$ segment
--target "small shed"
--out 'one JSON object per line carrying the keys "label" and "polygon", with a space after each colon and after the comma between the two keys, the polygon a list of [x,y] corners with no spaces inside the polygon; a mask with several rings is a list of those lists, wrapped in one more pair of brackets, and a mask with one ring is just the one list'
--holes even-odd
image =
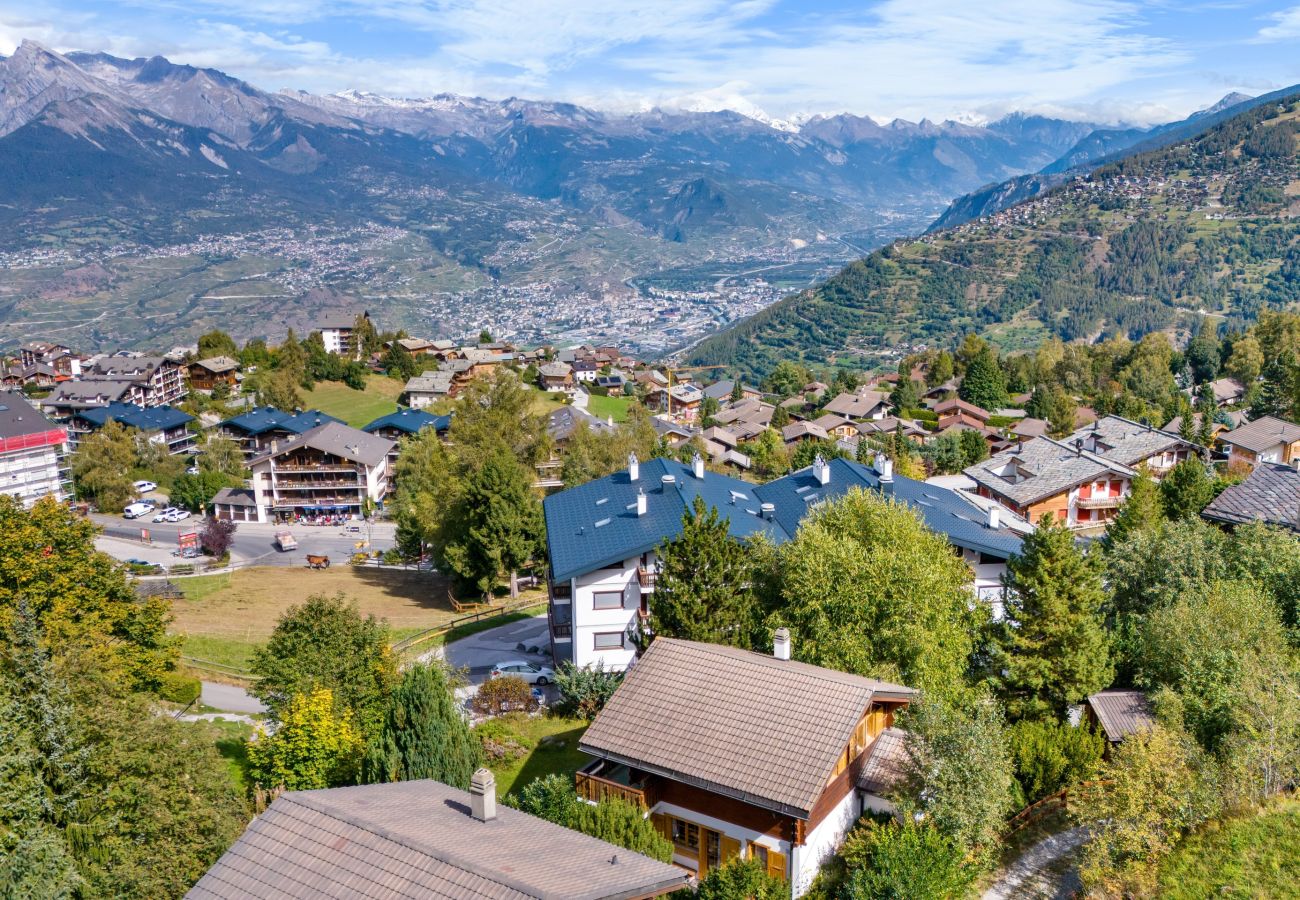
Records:
{"label": "small shed", "polygon": [[1101,727],[1110,747],[1114,746],[1133,734],[1154,726],[1155,720],[1149,701],[1143,691],[1110,689],[1089,696],[1087,703],[1088,720]]}

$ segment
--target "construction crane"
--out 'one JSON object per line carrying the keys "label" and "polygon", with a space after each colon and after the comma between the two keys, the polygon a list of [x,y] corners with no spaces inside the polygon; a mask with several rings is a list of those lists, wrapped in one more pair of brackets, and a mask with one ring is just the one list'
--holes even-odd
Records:
{"label": "construction crane", "polygon": [[674,386],[676,374],[680,372],[706,371],[726,369],[727,367],[723,365],[696,365],[690,366],[666,367],[668,382],[667,388],[668,406],[667,413],[670,418],[673,416],[673,396],[671,392]]}

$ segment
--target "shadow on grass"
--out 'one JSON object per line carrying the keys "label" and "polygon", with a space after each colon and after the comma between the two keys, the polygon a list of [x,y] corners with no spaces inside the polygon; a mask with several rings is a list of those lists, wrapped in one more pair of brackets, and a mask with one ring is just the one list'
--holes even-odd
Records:
{"label": "shadow on grass", "polygon": [[522,788],[536,779],[556,773],[572,780],[575,772],[589,761],[589,757],[578,749],[578,742],[590,723],[556,716],[548,716],[538,720],[534,728],[527,729],[537,733],[538,743],[525,756],[496,772],[499,793],[503,795]]}

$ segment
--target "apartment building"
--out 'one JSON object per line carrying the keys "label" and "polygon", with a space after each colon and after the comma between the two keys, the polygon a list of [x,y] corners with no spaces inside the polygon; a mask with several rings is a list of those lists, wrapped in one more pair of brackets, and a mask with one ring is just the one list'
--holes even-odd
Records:
{"label": "apartment building", "polygon": [[62,503],[72,495],[70,472],[67,465],[68,439],[66,431],[45,417],[18,394],[0,392],[0,493],[17,499],[28,508],[42,497],[51,496]]}
{"label": "apartment building", "polygon": [[319,332],[326,352],[333,353],[348,359],[355,359],[359,357],[361,350],[354,340],[356,325],[359,318],[369,319],[368,313],[344,310],[327,312],[318,317],[314,323],[315,330]]}
{"label": "apartment building", "polygon": [[385,501],[391,489],[389,463],[395,442],[334,422],[326,422],[283,443],[273,440],[266,452],[250,460],[252,500],[258,522],[290,521],[301,516],[326,515],[359,517]]}
{"label": "apartment building", "polygon": [[254,409],[220,423],[217,427],[218,434],[239,444],[246,457],[250,459],[266,452],[274,441],[285,442],[313,428],[330,422],[341,423],[338,419],[318,410],[286,412],[269,406]]}
{"label": "apartment building", "polygon": [[148,408],[128,403],[115,402],[106,406],[83,409],[70,416],[67,422],[68,433],[71,449],[76,450],[88,436],[113,421],[139,432],[150,442],[165,447],[170,455],[193,453],[196,447],[196,436],[190,427],[195,418],[183,411],[170,406]]}

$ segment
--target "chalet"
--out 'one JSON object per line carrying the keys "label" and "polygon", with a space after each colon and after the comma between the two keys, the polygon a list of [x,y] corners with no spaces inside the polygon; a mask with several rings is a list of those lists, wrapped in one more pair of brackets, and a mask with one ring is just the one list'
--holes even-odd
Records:
{"label": "chalet", "polygon": [[1256,522],[1287,529],[1300,533],[1300,462],[1294,465],[1279,463],[1259,463],[1252,470],[1246,479],[1223,490],[1201,513],[1205,519],[1228,527]]}
{"label": "chalet", "polygon": [[51,365],[44,363],[37,363],[29,366],[17,365],[6,362],[0,362],[0,385],[9,390],[18,389],[29,386],[37,388],[50,388],[63,379]]}
{"label": "chalet", "polygon": [[1142,730],[1153,727],[1156,723],[1148,698],[1142,691],[1110,689],[1088,696],[1085,716],[1091,725],[1100,729],[1108,744],[1107,753],[1126,738]]}
{"label": "chalet", "polygon": [[664,412],[672,419],[679,422],[688,423],[697,421],[700,415],[700,411],[704,397],[703,391],[696,384],[683,383],[677,384],[661,392]]}
{"label": "chalet", "polygon": [[616,431],[616,427],[606,420],[592,415],[584,410],[569,406],[564,406],[553,411],[548,418],[548,434],[557,447],[563,447],[578,428],[585,427],[596,433]]}
{"label": "chalet", "polygon": [[596,386],[606,391],[609,396],[616,397],[623,395],[626,383],[625,376],[619,372],[611,372],[610,374],[604,375],[598,375],[595,382]]}
{"label": "chalet", "polygon": [[[723,403],[730,401],[735,389],[735,380],[720,380],[704,388],[705,396]],[[741,395],[738,399],[747,399],[758,400],[763,396],[762,392],[758,389],[742,383],[741,388]]]}
{"label": "chalet", "polygon": [[890,407],[887,394],[869,390],[859,390],[857,393],[841,393],[824,406],[823,411],[852,421],[875,420],[881,419],[889,414]]}
{"label": "chalet", "polygon": [[856,423],[848,419],[833,414],[827,413],[814,420],[811,424],[822,429],[832,439],[843,439],[857,436],[859,431]]}
{"label": "chalet", "polygon": [[577,359],[572,364],[573,374],[575,379],[583,382],[594,383],[601,368],[599,364],[593,360],[589,359]]}
{"label": "chalet", "polygon": [[940,418],[940,423],[945,416],[961,415],[972,421],[978,422],[983,427],[993,415],[989,412],[975,405],[955,397],[937,403],[931,408]]}
{"label": "chalet", "polygon": [[686,887],[689,875],[683,870],[497,803],[495,777],[485,768],[474,772],[468,792],[428,779],[285,793],[278,796],[186,895],[189,900],[244,900],[255,897],[283,900],[315,900],[324,896],[382,898],[452,898],[468,900],[555,900],[562,897],[589,900],[646,900]]}
{"label": "chalet", "polygon": [[426,371],[421,375],[413,377],[406,383],[402,396],[404,404],[414,409],[423,409],[442,399],[448,399],[454,396],[455,375],[452,371]]}
{"label": "chalet", "polygon": [[810,422],[796,422],[783,427],[781,431],[781,436],[784,443],[789,446],[808,441],[826,441],[830,439],[827,431],[817,424]]}
{"label": "chalet", "polygon": [[545,391],[571,394],[575,392],[576,386],[572,368],[567,362],[553,361],[539,367],[539,375],[541,386]]}
{"label": "chalet", "polygon": [[744,471],[753,467],[752,459],[738,449],[742,439],[734,432],[720,426],[713,426],[704,430],[702,436],[705,450],[716,465],[732,465]]}
{"label": "chalet", "polygon": [[289,521],[303,515],[321,514],[360,517],[373,506],[382,505],[391,488],[389,462],[395,442],[334,422],[327,422],[284,442],[272,441],[267,451],[249,461],[252,477],[251,484],[259,522]]}
{"label": "chalet", "polygon": [[801,896],[865,808],[890,809],[885,797],[863,791],[859,784],[875,753],[900,751],[899,743],[878,741],[917,693],[909,687],[792,661],[788,631],[778,628],[772,656],[716,645],[664,638],[654,640],[579,741],[579,749],[594,760],[576,774],[577,790],[588,801],[616,795],[645,808],[658,831],[673,844],[673,862],[702,876],[736,858],[758,859],[769,874],[788,880],[793,898]]}
{"label": "chalet", "polygon": [[[391,349],[396,346],[412,355],[426,355],[435,353],[435,342],[420,338],[401,338],[384,343],[385,349]],[[451,346],[451,342],[447,341],[448,346]]]}
{"label": "chalet", "polygon": [[330,422],[340,423],[342,421],[319,410],[285,412],[273,407],[268,406],[254,409],[219,423],[216,434],[240,445],[247,459],[262,454],[268,450],[272,442],[285,442],[315,427]]}
{"label": "chalet", "polygon": [[40,401],[43,411],[56,420],[64,421],[80,410],[106,406],[112,403],[125,403],[132,402],[131,398],[140,396],[131,384],[119,381],[73,380],[58,384],[50,395]]}
{"label": "chalet", "polygon": [[956,554],[972,567],[976,596],[990,605],[1001,595],[1006,560],[1020,550],[1020,535],[1003,525],[996,511],[985,515],[959,492],[894,475],[891,462],[881,457],[872,468],[846,459],[823,461],[761,486],[708,470],[700,457],[688,465],[660,457],[641,463],[632,455],[627,470],[548,496],[544,502],[551,580],[549,605],[553,659],[581,666],[600,662],[620,671],[633,659],[633,648],[626,635],[647,608],[658,575],[657,547],[680,534],[683,515],[698,496],[727,521],[730,536],[741,540],[760,533],[777,545],[792,538],[810,508],[856,488],[886,495],[913,508],[931,529],[945,536]]}
{"label": "chalet", "polygon": [[1037,524],[1045,514],[1075,529],[1101,528],[1113,517],[1128,494],[1137,471],[1079,445],[1074,446],[1046,437],[1039,437],[1003,451],[966,469],[964,473],[976,483],[978,496],[996,500],[1026,520]]}
{"label": "chalet", "polygon": [[[1211,429],[1212,443],[1218,445],[1220,436],[1226,432],[1244,425],[1249,421],[1245,413],[1241,411],[1221,411],[1211,420]],[[1183,424],[1183,416],[1175,416],[1163,426],[1163,431],[1181,433]],[[1194,433],[1199,435],[1202,421],[1202,414],[1195,411],[1192,415],[1192,428]]]}
{"label": "chalet", "polygon": [[436,416],[420,410],[406,409],[399,410],[377,419],[362,427],[362,431],[391,441],[394,445],[389,455],[389,465],[390,478],[395,484],[396,465],[402,439],[431,428],[439,437],[444,437],[450,428],[451,415]]}
{"label": "chalet", "polygon": [[889,416],[878,420],[871,420],[856,423],[859,436],[879,436],[901,432],[902,436],[924,443],[932,437],[931,433],[924,428],[918,421]]}
{"label": "chalet", "polygon": [[362,349],[353,339],[359,318],[369,320],[369,313],[344,310],[325,312],[313,322],[314,330],[319,332],[326,352],[333,353],[348,359],[356,359],[360,357]]}
{"label": "chalet", "polygon": [[1247,392],[1246,387],[1240,382],[1230,377],[1226,377],[1210,382],[1211,387],[1216,405],[1220,408],[1237,404],[1243,401]]}
{"label": "chalet", "polygon": [[1219,441],[1227,452],[1230,465],[1236,463],[1252,467],[1261,463],[1280,463],[1290,465],[1300,460],[1300,425],[1270,416],[1264,416],[1220,436]]}
{"label": "chalet", "polygon": [[21,366],[25,369],[31,369],[47,365],[59,380],[81,376],[81,357],[68,346],[56,343],[34,342],[20,347],[19,351]]}
{"label": "chalet", "polygon": [[68,450],[68,436],[66,431],[42,415],[20,395],[0,392],[0,494],[15,498],[28,508],[42,497],[51,496],[61,502],[72,496],[71,474],[66,461]]}
{"label": "chalet", "polygon": [[71,416],[68,421],[68,436],[72,450],[76,450],[87,437],[111,420],[140,432],[149,442],[165,447],[170,456],[196,452],[195,434],[190,427],[195,420],[190,414],[170,406],[146,408],[132,404],[112,403],[107,406],[84,409]]}
{"label": "chalet", "polygon": [[651,424],[660,440],[669,448],[679,448],[688,443],[696,436],[696,432],[691,428],[676,424],[662,416],[652,416]]}
{"label": "chalet", "polygon": [[1130,468],[1145,468],[1150,475],[1158,480],[1177,464],[1188,459],[1200,458],[1207,450],[1198,444],[1185,440],[1177,434],[1114,415],[1107,415],[1072,433],[1064,442],[1072,446],[1080,446],[1084,449]]}
{"label": "chalet", "polygon": [[743,441],[761,434],[770,424],[775,409],[773,405],[757,399],[746,399],[727,405],[712,417],[714,422],[725,427],[739,435]]}
{"label": "chalet", "polygon": [[1050,424],[1046,420],[1029,417],[1020,419],[1008,428],[1009,433],[1020,440],[1028,440],[1033,438],[1047,436],[1050,430]]}
{"label": "chalet", "polygon": [[240,363],[229,356],[218,356],[193,362],[188,365],[187,371],[190,387],[195,390],[210,391],[222,382],[232,389],[238,386]]}

